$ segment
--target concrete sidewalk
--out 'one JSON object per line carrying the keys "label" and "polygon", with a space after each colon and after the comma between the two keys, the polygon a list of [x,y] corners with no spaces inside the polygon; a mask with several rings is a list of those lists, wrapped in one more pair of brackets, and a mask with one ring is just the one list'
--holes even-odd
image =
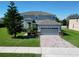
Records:
{"label": "concrete sidewalk", "polygon": [[0,53],[30,53],[41,54],[41,48],[39,47],[0,47]]}
{"label": "concrete sidewalk", "polygon": [[79,57],[79,48],[55,48],[47,47],[43,47],[42,50],[42,57]]}
{"label": "concrete sidewalk", "polygon": [[31,53],[38,54],[42,54],[42,57],[74,57],[78,56],[79,58],[79,48],[60,48],[46,47],[0,47],[0,53]]}

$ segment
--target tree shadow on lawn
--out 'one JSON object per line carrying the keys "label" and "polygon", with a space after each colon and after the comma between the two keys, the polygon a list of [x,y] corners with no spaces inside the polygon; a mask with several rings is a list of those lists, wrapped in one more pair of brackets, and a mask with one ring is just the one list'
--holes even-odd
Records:
{"label": "tree shadow on lawn", "polygon": [[[36,36],[19,36],[15,37],[15,39],[25,39],[36,38]],[[14,37],[13,36],[13,38],[14,38]]]}
{"label": "tree shadow on lawn", "polygon": [[62,31],[62,35],[65,36],[69,36],[68,32],[67,34],[63,29]]}
{"label": "tree shadow on lawn", "polygon": [[64,36],[68,36],[69,34],[64,32],[63,34]]}

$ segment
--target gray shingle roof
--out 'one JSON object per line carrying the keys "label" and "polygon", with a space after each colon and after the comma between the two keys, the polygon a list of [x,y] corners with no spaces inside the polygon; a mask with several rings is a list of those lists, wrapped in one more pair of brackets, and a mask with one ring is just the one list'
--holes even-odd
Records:
{"label": "gray shingle roof", "polygon": [[20,14],[23,15],[52,15],[54,14],[46,13],[48,12],[36,11],[27,11],[29,12],[24,12]]}
{"label": "gray shingle roof", "polygon": [[45,19],[47,20],[38,20],[35,22],[39,25],[61,25],[61,24],[53,20]]}
{"label": "gray shingle roof", "polygon": [[67,17],[68,21],[70,19],[79,19],[79,15],[77,14],[73,14]]}

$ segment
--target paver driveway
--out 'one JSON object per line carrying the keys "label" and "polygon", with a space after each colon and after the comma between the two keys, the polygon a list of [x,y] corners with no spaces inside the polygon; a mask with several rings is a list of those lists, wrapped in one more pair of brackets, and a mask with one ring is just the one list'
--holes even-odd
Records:
{"label": "paver driveway", "polygon": [[[41,47],[42,57],[47,57],[60,56],[75,56],[75,55],[79,56],[79,53],[74,53],[75,49],[72,48],[78,48],[74,46],[70,43],[61,38],[59,35],[40,35],[40,41]],[[70,49],[71,47],[72,49],[73,50]],[[62,52],[62,53],[61,54],[61,52]]]}
{"label": "paver driveway", "polygon": [[74,46],[70,43],[61,38],[59,35],[40,35],[40,41],[41,47],[58,47],[62,48],[60,47],[65,48],[72,48],[70,47],[74,48],[76,46]]}

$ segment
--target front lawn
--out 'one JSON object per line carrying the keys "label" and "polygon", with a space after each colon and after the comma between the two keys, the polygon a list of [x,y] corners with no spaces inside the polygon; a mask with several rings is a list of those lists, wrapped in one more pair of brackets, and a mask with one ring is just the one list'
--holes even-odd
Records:
{"label": "front lawn", "polygon": [[0,53],[0,57],[41,57],[41,54],[37,54],[29,53]]}
{"label": "front lawn", "polygon": [[71,43],[77,47],[79,47],[79,31],[77,31],[66,29],[64,29],[62,30],[64,34],[62,35],[62,39],[63,38]]}
{"label": "front lawn", "polygon": [[[12,36],[8,34],[7,29],[5,28],[0,28],[0,46],[21,46],[34,47],[39,47],[40,46],[40,42],[39,38],[22,38],[24,39],[20,38],[22,39],[18,38],[12,38]],[[20,36],[22,36],[26,33],[23,32],[17,35],[18,36],[22,35]]]}

